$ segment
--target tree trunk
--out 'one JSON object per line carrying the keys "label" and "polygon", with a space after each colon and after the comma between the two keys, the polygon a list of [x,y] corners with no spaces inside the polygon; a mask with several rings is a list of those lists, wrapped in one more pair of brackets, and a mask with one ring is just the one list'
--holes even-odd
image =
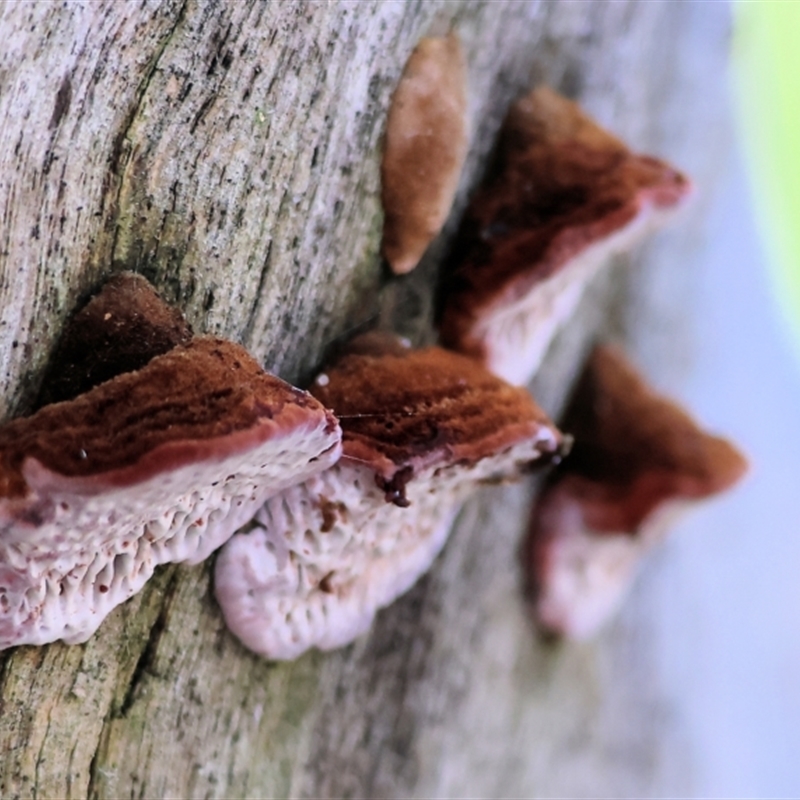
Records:
{"label": "tree trunk", "polygon": [[[505,109],[528,87],[543,80],[574,97],[636,149],[656,151],[691,171],[703,190],[713,187],[718,158],[697,133],[714,124],[726,46],[727,9],[719,4],[659,2],[557,3],[513,0],[310,2],[160,0],[53,3],[15,1],[0,6],[0,369],[3,419],[28,411],[66,316],[109,275],[126,268],[140,272],[184,312],[195,330],[241,341],[267,368],[293,382],[306,380],[330,342],[379,317],[418,343],[433,339],[431,289],[456,220],[484,168]],[[516,551],[533,484],[484,491],[464,508],[444,554],[411,592],[380,615],[370,635],[340,651],[279,665],[256,658],[228,634],[210,592],[208,566],[163,568],[140,595],[116,610],[85,646],[19,647],[3,654],[0,684],[0,794],[4,797],[385,797],[681,794],[688,790],[685,742],[660,688],[645,608],[633,609],[592,646],[558,647],[537,642],[524,613]],[[451,221],[415,273],[391,280],[380,262],[379,157],[386,108],[405,61],[421,35],[459,33],[469,62],[470,151]],[[587,343],[599,331],[632,338],[647,364],[658,362],[683,313],[669,305],[692,281],[683,264],[701,239],[703,191],[691,219],[637,256],[636,272],[622,264],[598,280],[533,384],[539,401],[556,413]]]}

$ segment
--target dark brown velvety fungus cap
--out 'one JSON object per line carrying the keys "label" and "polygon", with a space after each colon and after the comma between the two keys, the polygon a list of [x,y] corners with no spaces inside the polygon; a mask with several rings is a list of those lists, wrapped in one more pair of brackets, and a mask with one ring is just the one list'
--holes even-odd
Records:
{"label": "dark brown velvety fungus cap", "polygon": [[382,250],[395,274],[407,273],[414,268],[433,239],[440,231],[450,211],[467,149],[466,110],[466,68],[459,40],[454,34],[444,38],[423,38],[409,58],[394,94],[388,115],[382,163],[382,200],[385,216]]}
{"label": "dark brown velvety fungus cap", "polygon": [[494,167],[469,204],[444,280],[442,294],[441,338],[445,345],[483,360],[492,370],[513,383],[524,383],[532,376],[556,328],[573,312],[583,285],[609,256],[631,245],[688,195],[691,187],[686,177],[661,160],[631,153],[626,146],[587,117],[576,104],[543,87],[538,88],[512,106],[502,130]]}
{"label": "dark brown velvety fungus cap", "polygon": [[543,628],[576,638],[594,633],[617,607],[634,576],[639,560],[666,532],[671,515],[682,506],[722,492],[740,480],[748,467],[744,456],[727,440],[708,434],[678,405],[654,392],[618,350],[599,346],[593,353],[576,388],[565,416],[564,427],[575,437],[572,451],[552,473],[533,510],[527,560],[535,613]]}
{"label": "dark brown velvety fungus cap", "polygon": [[43,382],[38,407],[71,399],[120,374],[140,369],[154,357],[165,353],[179,344],[186,344],[192,339],[192,331],[179,310],[163,302],[146,279],[133,273],[125,272],[111,278],[95,296],[68,323],[52,357]]}
{"label": "dark brown velvety fungus cap", "polygon": [[[733,444],[725,439],[708,434],[676,403],[655,393],[618,349],[601,345],[594,350],[571,399],[564,421],[565,428],[574,436],[572,451],[552,476],[555,482],[567,476],[594,488],[588,491],[587,521],[595,531],[624,531],[634,534],[653,509],[666,498],[679,496],[691,499],[707,497],[723,491],[741,479],[747,467],[746,460]],[[598,503],[597,511],[588,511],[595,497]]]}
{"label": "dark brown velvety fungus cap", "polygon": [[47,406],[30,417],[15,420],[0,428],[0,648],[22,643],[39,644],[61,638],[70,643],[86,640],[112,608],[139,590],[158,564],[174,561],[201,561],[250,518],[271,494],[330,465],[339,457],[339,432],[335,417],[309,395],[265,373],[242,347],[220,339],[200,338],[154,358],[139,371],[117,376],[73,400]]}
{"label": "dark brown velvety fungus cap", "polygon": [[220,552],[215,569],[215,591],[229,627],[247,647],[270,658],[293,659],[312,646],[328,650],[345,645],[368,629],[378,611],[410,588],[428,568],[445,543],[459,506],[480,484],[514,479],[532,463],[556,458],[562,437],[524,390],[507,385],[468,358],[434,347],[412,352],[392,337],[373,334],[355,340],[349,350],[319,375],[312,392],[340,416],[343,433],[343,456],[334,466],[268,500],[256,516],[253,528],[236,534]]}
{"label": "dark brown velvety fungus cap", "polygon": [[550,422],[528,393],[497,378],[473,360],[438,347],[415,350],[403,347],[394,337],[381,334],[368,334],[353,341],[350,351],[329,366],[310,389],[313,395],[336,414],[343,429],[343,457],[367,462],[388,485],[393,481],[406,481],[421,468],[458,462],[473,463],[529,437],[536,430],[548,430],[554,451],[560,440]]}

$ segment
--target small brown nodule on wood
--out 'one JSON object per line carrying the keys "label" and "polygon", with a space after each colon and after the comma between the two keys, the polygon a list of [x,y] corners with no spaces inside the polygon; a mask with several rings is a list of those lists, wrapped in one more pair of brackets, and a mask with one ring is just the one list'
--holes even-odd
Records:
{"label": "small brown nodule on wood", "polygon": [[416,266],[429,244],[442,228],[452,205],[467,147],[466,112],[466,67],[459,39],[452,34],[443,38],[432,37],[422,39],[409,58],[393,97],[387,120],[382,167],[382,199],[385,215],[382,252],[395,274],[406,274]]}
{"label": "small brown nodule on wood", "polygon": [[48,367],[37,407],[69,400],[118,375],[140,369],[157,356],[167,352],[177,345],[186,345],[192,338],[192,329],[178,309],[164,302],[145,278],[130,272],[123,272],[109,279],[102,288],[67,324]]}

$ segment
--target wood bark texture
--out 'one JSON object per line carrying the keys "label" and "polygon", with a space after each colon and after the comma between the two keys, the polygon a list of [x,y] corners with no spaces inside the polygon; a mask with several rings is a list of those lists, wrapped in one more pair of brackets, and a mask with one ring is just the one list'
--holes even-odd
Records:
{"label": "wood bark texture", "polygon": [[[574,97],[635,148],[672,158],[707,187],[713,186],[715,157],[696,133],[713,118],[712,83],[724,64],[727,11],[720,4],[490,0],[259,1],[175,0],[39,2],[9,0],[0,9],[0,419],[29,411],[51,351],[67,316],[109,275],[127,268],[141,273],[184,312],[196,330],[243,342],[266,367],[290,381],[306,381],[331,342],[376,319],[419,342],[431,341],[435,274],[470,191],[482,174],[508,103],[541,80]],[[115,611],[85,646],[20,647],[0,655],[0,796],[5,798],[238,797],[422,797],[683,794],[689,767],[679,723],[658,686],[655,647],[646,629],[647,608],[635,608],[593,645],[562,647],[538,643],[525,617],[516,552],[533,484],[482,491],[464,510],[448,545],[429,576],[379,617],[371,634],[337,653],[311,653],[290,664],[267,663],[248,653],[226,630],[210,590],[210,567],[162,569],[141,594]],[[379,159],[386,108],[406,59],[420,37],[452,30],[462,38],[469,66],[470,151],[451,220],[414,274],[392,279],[380,259]],[[599,329],[621,337],[642,329],[638,310],[650,313],[644,347],[652,361],[674,333],[676,314],[652,287],[685,288],[687,259],[702,233],[703,192],[691,220],[638,255],[636,272],[622,264],[596,284],[533,384],[542,404],[556,413],[588,342]]]}

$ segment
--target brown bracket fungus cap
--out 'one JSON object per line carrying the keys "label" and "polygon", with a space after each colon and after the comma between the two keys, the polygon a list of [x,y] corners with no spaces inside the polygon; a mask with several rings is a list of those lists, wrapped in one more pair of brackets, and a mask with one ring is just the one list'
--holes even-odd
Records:
{"label": "brown bracket fungus cap", "polygon": [[456,191],[467,148],[466,103],[466,67],[459,39],[452,34],[444,38],[423,38],[410,56],[394,94],[388,115],[382,163],[382,200],[385,216],[382,251],[395,274],[405,274],[414,268],[447,219]]}
{"label": "brown bracket fungus cap", "polygon": [[216,564],[215,590],[229,627],[249,649],[273,659],[293,659],[309,648],[331,649],[347,644],[368,629],[377,611],[407,590],[426,571],[444,543],[460,503],[479,483],[514,477],[536,460],[557,457],[562,437],[524,390],[512,387],[488,373],[474,361],[435,347],[412,351],[391,340],[369,335],[317,378],[313,393],[339,416],[343,431],[343,456],[335,466],[267,502],[256,518],[258,525],[248,532],[237,534],[221,551]]}
{"label": "brown bracket fungus cap", "polygon": [[576,388],[563,425],[575,437],[572,451],[552,473],[533,509],[530,532],[525,555],[533,613],[538,624],[545,632],[578,639],[592,636],[618,608],[632,582],[642,556],[664,537],[672,519],[684,507],[728,489],[742,477],[748,465],[740,452],[729,441],[705,433],[679,406],[653,392],[619,351],[608,347],[596,347]]}
{"label": "brown bracket fungus cap", "polygon": [[689,180],[665,163],[652,157],[632,154],[625,145],[588,118],[577,105],[546,88],[538,88],[513,105],[504,124],[494,170],[470,202],[443,285],[440,331],[444,345],[482,360],[492,372],[515,384],[524,384],[532,377],[556,330],[575,309],[586,282],[610,256],[631,246],[643,233],[657,224],[690,193]]}
{"label": "brown bracket fungus cap", "polygon": [[140,369],[156,356],[161,355],[180,344],[188,344],[193,332],[179,310],[165,303],[145,278],[130,272],[123,272],[109,279],[100,291],[68,323],[55,351],[44,379],[39,406],[71,399],[120,374]]}
{"label": "brown bracket fungus cap", "polygon": [[242,347],[220,339],[198,338],[151,360],[141,370],[120,375],[67,402],[48,405],[32,416],[0,426],[0,648],[21,644],[42,644],[61,639],[70,644],[85,641],[114,607],[138,592],[159,564],[180,561],[199,563],[251,517],[270,495],[334,463],[339,455],[340,432],[334,416],[312,397],[265,373]]}

